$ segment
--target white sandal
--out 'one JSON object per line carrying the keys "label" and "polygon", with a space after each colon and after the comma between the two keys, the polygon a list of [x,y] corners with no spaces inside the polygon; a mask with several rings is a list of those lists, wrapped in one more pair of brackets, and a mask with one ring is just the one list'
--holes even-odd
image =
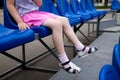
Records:
{"label": "white sandal", "polygon": [[[86,47],[86,46],[81,50],[77,50],[77,53],[79,57],[81,57],[85,55],[93,53],[99,49],[96,47]],[[86,49],[88,48],[89,48],[89,51],[88,49],[86,53]]]}
{"label": "white sandal", "polygon": [[[71,61],[67,61],[67,62],[61,64],[61,65],[66,72],[67,70],[67,72],[72,74],[76,74],[81,72],[81,68],[77,66],[73,63]],[[66,65],[70,65],[70,66],[66,68],[64,66]]]}

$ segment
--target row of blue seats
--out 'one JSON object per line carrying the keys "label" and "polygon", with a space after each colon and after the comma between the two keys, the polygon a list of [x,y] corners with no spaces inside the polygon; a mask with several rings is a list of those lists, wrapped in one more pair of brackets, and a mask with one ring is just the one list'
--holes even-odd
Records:
{"label": "row of blue seats", "polygon": [[[101,69],[99,73],[99,80],[120,80],[120,43],[119,43],[115,45],[113,49],[112,63],[112,65],[110,64],[105,64]],[[119,39],[119,41],[120,41],[120,40]]]}
{"label": "row of blue seats", "polygon": [[[39,36],[39,39],[38,39],[51,53],[52,54],[58,59],[57,57],[52,50],[41,38],[48,37],[46,36],[51,35],[52,31],[48,28],[44,26],[39,27],[39,26],[34,27],[30,27],[32,28],[28,30],[19,31],[16,23],[12,17],[10,15],[7,9],[6,4],[6,0],[4,0],[4,26],[2,25],[0,25],[0,53],[1,53],[6,56],[20,63],[20,65],[13,68],[8,71],[3,73],[4,74],[0,74],[0,78],[1,77],[7,74],[8,74],[18,68],[22,66],[23,69],[28,69],[41,71],[50,72],[56,72],[56,70],[53,70],[55,71],[49,69],[49,70],[38,69],[31,67],[26,66],[28,62],[30,62],[35,59],[37,58],[36,56],[34,59],[27,61],[26,62],[25,51],[25,44],[35,40],[35,34],[36,32]],[[55,7],[52,1],[53,0],[47,0],[49,1],[43,0],[43,5],[40,9],[48,12],[52,12],[58,15],[60,15],[68,18],[70,21],[71,26],[74,26],[78,24],[83,23],[88,20],[90,20],[96,17],[101,17],[99,16],[104,15],[108,12],[106,11],[100,11],[100,12],[95,9],[93,4],[91,0],[86,0],[88,1],[83,0],[81,0],[78,2],[78,0],[70,0],[70,3],[71,5],[68,4],[67,0],[57,0],[57,7]],[[22,60],[6,52],[8,50],[16,47],[22,45],[23,54],[23,58]],[[80,12],[82,11],[78,12],[82,14],[76,14],[73,12],[74,8],[76,12],[76,8],[78,8],[78,6],[83,6],[81,5],[86,5],[81,8],[80,9],[86,12]],[[72,7],[72,5],[76,5],[77,4],[79,3],[80,4],[75,7],[75,6]],[[91,5],[91,7],[92,10],[88,9],[90,8]],[[88,3],[92,3],[92,4],[89,5],[89,4]],[[86,16],[86,15],[90,15],[91,16]],[[85,7],[88,6],[88,4],[89,6],[89,7]],[[74,3],[76,4],[73,4]],[[102,13],[104,14],[101,14]]]}
{"label": "row of blue seats", "polygon": [[[45,0],[41,0],[43,1],[43,5],[40,9],[40,10],[53,13],[57,15],[63,16],[68,18],[69,21],[72,27],[73,25],[74,27],[73,26],[75,34],[78,30],[81,34],[82,34],[84,38],[90,42],[91,42],[87,37],[80,29],[84,23],[88,21],[88,20],[92,20],[92,19],[96,18],[98,19],[98,23],[100,22],[100,20],[109,12],[106,10],[99,10],[101,11],[96,10],[96,9],[93,2],[91,1],[93,0],[79,0],[81,1],[77,0],[68,0],[70,1],[66,0],[56,0],[56,7],[54,4],[52,0],[47,1]],[[98,35],[99,30],[99,26],[98,24],[97,32],[97,37]],[[79,26],[76,26],[77,25]]]}
{"label": "row of blue seats", "polygon": [[[43,7],[42,5],[41,10],[54,13],[55,14],[63,16],[68,17],[69,21],[70,19],[70,23],[73,27],[74,26],[81,23],[86,21],[87,20],[94,19],[92,18],[98,17],[102,15],[104,15],[108,12],[106,10],[104,11],[98,11],[96,10],[94,5],[92,1],[93,0],[84,1],[86,0],[80,0],[80,2],[77,1],[79,0],[70,0],[70,5],[71,3],[70,7],[69,5],[67,1],[68,0],[55,0],[57,1],[57,5],[58,5],[56,8],[52,0],[47,0],[49,1],[43,0]],[[4,0],[4,26],[9,27],[7,28],[17,29],[18,29],[18,28],[15,22],[11,17],[7,9],[6,4],[6,0]],[[38,27],[40,26],[38,26],[30,28],[36,33],[38,33],[40,38],[42,38],[46,37],[52,33],[50,29],[44,26]],[[74,10],[74,14],[73,12]],[[81,18],[82,16],[82,20]]]}
{"label": "row of blue seats", "polygon": [[52,0],[47,1],[43,0],[43,5],[40,10],[41,10],[53,13],[59,15],[66,17],[69,19],[71,25],[73,26],[77,24],[85,22],[94,18],[96,18],[107,14],[109,12],[106,10],[102,10],[100,11],[96,10],[96,9],[93,2],[91,1],[93,0],[69,0],[69,2],[66,0],[56,0],[56,2],[57,6],[55,6]]}
{"label": "row of blue seats", "polygon": [[[109,12],[105,10],[101,11],[98,11],[96,10],[94,5],[92,1],[93,0],[70,0],[70,6],[69,3],[68,4],[67,0],[56,0],[57,6],[58,7],[55,7],[53,1],[51,0],[45,1],[47,0],[43,0],[43,6],[39,9],[41,10],[53,13],[59,15],[67,17],[69,19],[71,26],[74,26],[78,24],[83,23],[88,20],[90,20],[94,18],[96,18],[107,14]],[[11,18],[7,10],[6,5],[6,0],[4,0],[4,25],[7,27],[14,29],[18,29],[17,25],[15,23]],[[48,28],[41,26],[43,27],[36,26],[38,27],[32,28],[35,32],[35,33],[39,33],[41,38],[45,37],[51,34],[51,32]]]}

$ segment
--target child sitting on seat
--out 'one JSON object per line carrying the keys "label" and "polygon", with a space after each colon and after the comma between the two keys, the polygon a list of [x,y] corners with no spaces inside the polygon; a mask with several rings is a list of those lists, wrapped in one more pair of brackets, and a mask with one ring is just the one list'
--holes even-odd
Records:
{"label": "child sitting on seat", "polygon": [[70,73],[75,74],[80,72],[81,70],[81,68],[76,65],[72,62],[71,62],[67,56],[64,48],[63,37],[63,33],[65,34],[68,39],[72,42],[76,49],[79,56],[83,56],[83,55],[92,53],[96,51],[98,49],[95,47],[86,47],[80,42],[75,34],[72,29],[67,18],[65,17],[59,16],[51,13],[40,11],[39,12],[39,8],[42,4],[42,0],[7,0],[7,6],[8,10],[11,15],[15,20],[17,23],[20,30],[30,29],[31,26],[41,26],[39,25],[45,26],[51,29],[52,31],[52,38],[58,54],[58,56],[61,62],[61,64],[64,70],[65,70]]}

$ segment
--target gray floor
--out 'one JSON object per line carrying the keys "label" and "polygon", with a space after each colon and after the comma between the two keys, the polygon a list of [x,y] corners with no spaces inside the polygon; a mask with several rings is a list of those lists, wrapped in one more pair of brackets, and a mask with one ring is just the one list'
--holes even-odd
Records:
{"label": "gray floor", "polygon": [[[53,78],[56,74],[47,73],[34,71],[22,70],[20,69],[11,74],[0,79],[1,80],[46,80],[53,79]],[[33,63],[30,64],[36,66],[41,67],[41,66],[50,68],[59,69],[57,60],[51,55],[47,55],[45,58],[41,58],[36,61]],[[36,41],[38,40],[31,42],[26,45],[27,47],[26,46],[27,50],[26,48],[27,59],[29,59],[34,56],[45,51],[46,49],[41,45],[39,41]],[[5,71],[11,67],[15,66],[16,64],[17,66],[17,62],[14,61],[0,54],[0,72],[1,72]],[[82,63],[78,64],[79,62],[78,58],[73,59],[76,63],[77,64],[81,66],[84,71],[89,71],[89,68],[85,66],[91,66],[89,67],[93,66],[90,64],[86,64],[90,62],[86,61],[88,59],[90,59],[91,63],[92,62],[91,57],[88,58],[86,57],[82,59],[80,59],[80,62]],[[15,48],[8,51],[9,52],[14,55],[20,58],[21,58],[21,46],[16,48]],[[77,35],[79,40],[86,45],[89,45],[88,41],[86,40],[85,39],[80,33],[75,34]],[[44,39],[45,43],[46,41],[50,47],[54,47],[53,44],[51,37],[50,35],[49,37],[45,38]],[[72,59],[73,49],[71,48],[65,48],[68,55],[70,59]],[[87,77],[84,75],[79,75],[81,74],[75,75],[71,75],[69,74],[70,77],[69,78],[74,77],[74,79],[72,80],[79,80],[79,78],[81,77],[79,76]],[[81,29],[87,36],[87,24],[85,24]],[[0,23],[4,23],[3,22],[3,13],[1,9],[0,17],[0,21],[1,21]],[[89,37],[91,41],[94,41],[96,38],[94,34],[93,34]],[[65,37],[65,44],[67,44],[72,45]],[[68,78],[69,77],[64,78],[63,76],[63,80],[68,80]],[[108,15],[106,18],[112,17]],[[85,63],[81,61],[85,61],[87,63]],[[55,79],[53,80],[59,80],[57,79],[59,78]],[[84,80],[85,79],[80,79],[80,80]],[[97,45],[95,44],[97,43],[93,44],[93,45]],[[64,73],[68,75],[66,72]],[[89,75],[88,78],[90,77]],[[90,56],[92,56],[91,54]],[[62,80],[61,78],[60,80]],[[83,65],[84,64],[86,65]],[[60,71],[61,73],[61,70]]]}
{"label": "gray floor", "polygon": [[[5,76],[7,77],[0,79],[3,80],[47,80],[55,74],[53,74],[40,72],[34,71],[24,70],[20,70],[16,72],[13,72],[15,73],[8,75],[10,76]],[[32,65],[39,67],[46,67],[55,69],[59,69],[57,60],[51,55],[46,56],[45,58],[39,59],[34,63]],[[46,49],[41,45],[39,41],[35,40],[37,41],[32,42],[28,44],[26,44],[26,45],[27,50],[26,48],[27,59],[28,59],[38,54],[39,53],[41,53],[45,51]],[[15,66],[18,63],[6,57],[1,54],[0,55],[0,60],[3,60],[0,63],[0,68],[1,66],[0,72],[2,72],[10,68],[11,67]],[[9,52],[14,55],[20,58],[21,58],[21,46],[16,48],[15,48],[8,51]],[[71,57],[72,59],[73,49],[73,48],[66,48],[66,51],[70,59]],[[48,37],[43,40],[48,43],[50,47],[53,47],[53,44],[50,43],[52,43],[51,36]],[[65,43],[71,45],[69,41],[67,40],[66,39]],[[83,39],[83,42],[88,43],[88,42]],[[95,38],[91,38],[92,41]]]}
{"label": "gray floor", "polygon": [[82,70],[79,74],[75,75],[71,75],[71,74],[64,72],[66,71],[61,70],[51,78],[48,80],[98,80],[99,76],[99,72],[102,66],[106,64],[111,64],[112,60],[112,56],[113,50],[114,45],[118,43],[120,33],[104,33],[92,43],[91,42],[91,46],[94,46],[95,45],[99,47],[99,50],[93,54],[89,55],[86,56],[79,59],[78,57],[75,57],[73,60],[74,63],[82,68]]}

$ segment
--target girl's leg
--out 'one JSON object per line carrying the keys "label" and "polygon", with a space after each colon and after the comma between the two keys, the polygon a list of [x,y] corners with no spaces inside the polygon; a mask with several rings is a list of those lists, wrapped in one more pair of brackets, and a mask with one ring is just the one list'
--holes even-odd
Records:
{"label": "girl's leg", "polygon": [[62,25],[61,23],[53,19],[48,19],[41,25],[48,27],[52,30],[52,38],[55,46],[59,55],[63,53],[65,53],[63,40],[62,35],[63,32]]}
{"label": "girl's leg", "polygon": [[81,50],[84,46],[78,39],[70,25],[68,19],[64,17],[59,16],[57,19],[58,20],[62,23],[63,27],[63,30],[68,39],[75,45],[79,43],[81,48]]}
{"label": "girl's leg", "polygon": [[[73,31],[73,29],[71,27],[67,18],[59,16],[57,19],[58,20],[62,23],[63,27],[63,30],[68,39],[73,43],[78,52],[78,54],[80,57],[86,54],[86,53],[89,54],[96,51],[98,49],[95,47],[86,47],[79,41],[77,37]],[[82,52],[81,53],[81,51],[82,51]]]}
{"label": "girl's leg", "polygon": [[65,52],[63,40],[63,35],[62,37],[63,33],[62,35],[63,31],[63,26],[61,22],[53,19],[48,18],[50,19],[48,19],[41,25],[49,27],[52,31],[52,36],[54,44],[58,53],[58,56],[60,60],[62,65],[67,72],[73,73],[77,73],[81,71],[81,69],[71,62],[69,60]]}

